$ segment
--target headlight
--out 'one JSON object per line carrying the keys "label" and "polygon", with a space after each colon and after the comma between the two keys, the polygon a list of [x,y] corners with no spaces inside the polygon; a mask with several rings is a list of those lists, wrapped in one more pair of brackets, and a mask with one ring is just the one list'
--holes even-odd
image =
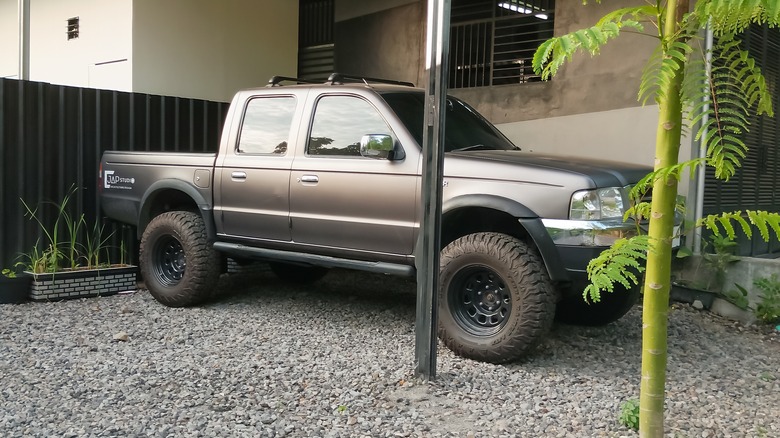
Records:
{"label": "headlight", "polygon": [[623,216],[624,210],[624,196],[623,189],[619,188],[606,188],[602,189],[586,190],[575,192],[572,197],[570,207],[570,220],[592,220],[614,218],[619,218]]}

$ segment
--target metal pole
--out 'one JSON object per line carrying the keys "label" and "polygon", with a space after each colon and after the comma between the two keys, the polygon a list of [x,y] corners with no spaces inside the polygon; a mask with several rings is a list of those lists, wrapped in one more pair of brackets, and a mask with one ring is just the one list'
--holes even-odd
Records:
{"label": "metal pole", "polygon": [[448,62],[451,0],[428,0],[426,68],[427,72],[426,103],[423,132],[422,201],[422,213],[420,235],[416,256],[417,262],[417,286],[418,290],[416,330],[416,375],[426,380],[434,379],[436,374],[436,358],[437,298],[439,274],[439,261],[443,176],[443,142],[445,129],[446,89],[448,74]]}
{"label": "metal pole", "polygon": [[[705,188],[705,166],[698,166],[695,181],[696,183],[692,191],[689,188],[689,196],[693,195],[695,203],[693,214],[691,222],[694,223],[703,217],[704,192]],[[708,25],[705,36],[706,64],[708,71],[708,77],[710,73],[713,43],[713,32]],[[707,152],[705,140],[706,134],[706,129],[702,134],[701,139],[698,143],[692,145],[693,158],[698,158],[705,157]],[[693,241],[691,245],[693,253],[699,255],[702,251],[702,234],[700,226],[693,229]],[[707,113],[710,108],[709,97],[709,93],[705,93],[705,103],[702,109],[704,115],[700,123],[703,125],[708,122],[708,117]]]}
{"label": "metal pole", "polygon": [[23,80],[30,80],[30,69],[29,65],[30,57],[30,0],[18,0],[19,36],[19,64],[18,79]]}

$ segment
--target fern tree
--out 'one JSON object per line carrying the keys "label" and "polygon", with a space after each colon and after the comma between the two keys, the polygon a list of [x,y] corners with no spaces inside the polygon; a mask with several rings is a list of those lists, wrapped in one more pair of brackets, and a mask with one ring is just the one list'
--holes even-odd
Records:
{"label": "fern tree", "polygon": [[[627,31],[643,33],[658,40],[657,50],[647,62],[639,89],[639,101],[655,100],[659,108],[654,171],[633,189],[631,195],[637,202],[627,215],[649,222],[648,235],[619,242],[590,263],[588,270],[591,285],[584,291],[585,299],[598,301],[602,292],[611,292],[615,283],[627,284],[638,281],[631,268],[644,272],[642,367],[640,391],[640,437],[662,437],[667,354],[668,306],[677,182],[684,170],[692,172],[704,166],[713,166],[716,177],[726,180],[733,176],[746,154],[746,146],[740,136],[749,129],[749,114],[772,114],[771,97],[762,74],[749,54],[741,48],[739,36],[752,22],[776,27],[780,22],[780,0],[656,0],[646,0],[640,6],[619,9],[604,16],[595,26],[548,40],[539,47],[533,59],[534,70],[548,80],[575,54],[582,51],[595,55],[603,45]],[[709,216],[700,220],[697,225],[734,237],[735,225],[750,237],[755,226],[766,241],[772,231],[780,237],[780,215],[761,211],[748,211]],[[707,148],[701,158],[680,163],[678,157],[685,120],[689,127],[699,127],[696,136]],[[714,34],[714,50],[706,54],[702,40],[703,30],[708,27]],[[653,195],[651,206],[638,201],[651,187]]]}

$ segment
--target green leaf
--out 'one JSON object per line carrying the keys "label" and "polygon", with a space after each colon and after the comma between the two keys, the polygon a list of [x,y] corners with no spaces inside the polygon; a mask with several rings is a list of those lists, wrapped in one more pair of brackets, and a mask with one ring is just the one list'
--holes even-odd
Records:
{"label": "green leaf", "polygon": [[613,292],[615,282],[627,288],[638,284],[638,279],[634,272],[643,272],[644,268],[640,260],[645,260],[651,247],[649,237],[644,234],[627,239],[619,239],[609,248],[590,261],[587,267],[588,278],[590,283],[583,292],[584,301],[600,302],[602,292]]}

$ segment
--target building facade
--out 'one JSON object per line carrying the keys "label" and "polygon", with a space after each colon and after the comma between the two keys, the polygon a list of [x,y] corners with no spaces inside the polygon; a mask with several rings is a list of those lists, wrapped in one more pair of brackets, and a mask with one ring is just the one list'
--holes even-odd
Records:
{"label": "building facade", "polygon": [[[222,101],[228,101],[238,89],[264,85],[270,76],[277,74],[295,75],[297,68],[298,2],[282,0],[164,0],[30,0],[29,22],[30,80],[82,87],[128,91]],[[18,73],[19,39],[18,0],[0,0],[0,54],[0,77],[16,78]]]}

